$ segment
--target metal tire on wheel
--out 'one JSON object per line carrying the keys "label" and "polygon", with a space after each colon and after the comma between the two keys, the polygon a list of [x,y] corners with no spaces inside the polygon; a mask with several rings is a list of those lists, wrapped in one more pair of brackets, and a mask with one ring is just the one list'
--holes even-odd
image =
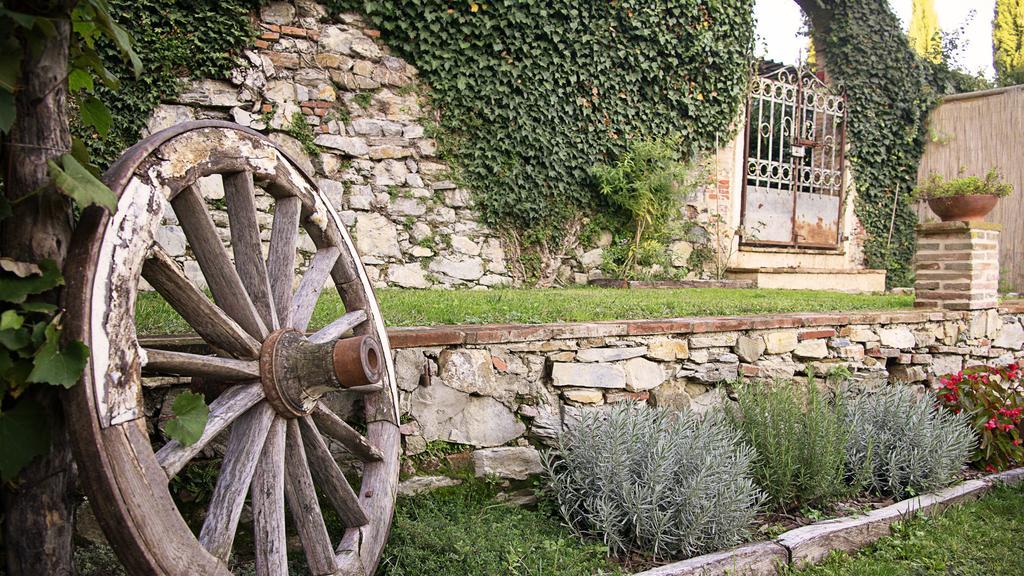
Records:
{"label": "metal tire on wheel", "polygon": [[[368,575],[375,570],[390,527],[396,495],[400,441],[394,371],[388,340],[372,288],[343,224],[313,180],[275,144],[258,133],[221,120],[184,123],[157,133],[132,146],[104,177],[119,199],[115,214],[91,208],[83,213],[66,265],[67,334],[88,344],[91,355],[80,385],[69,391],[66,407],[81,477],[96,516],[124,565],[132,574],[225,575],[244,505],[250,502],[257,575],[287,575],[286,518],[300,541],[311,574]],[[215,399],[200,441],[187,447],[165,438],[147,421],[144,402],[149,374],[188,377]],[[144,347],[135,331],[135,306],[141,278],[155,289],[208,345],[209,354]],[[200,528],[192,531],[172,497],[169,482],[218,437],[225,439],[217,482]],[[155,239],[166,200],[170,203],[211,292],[212,299],[190,279]],[[230,249],[220,237],[196,182],[214,173],[222,176],[230,231]],[[330,281],[337,288],[346,311],[334,321],[308,337],[306,329],[322,287]],[[255,200],[262,189],[275,204],[268,254],[264,257]],[[361,467],[361,487],[354,491],[327,444],[342,446]],[[298,229],[303,228],[317,249],[294,290]],[[341,394],[362,410],[358,423],[346,423],[325,400]],[[321,498],[345,528],[332,542],[321,506]]]}

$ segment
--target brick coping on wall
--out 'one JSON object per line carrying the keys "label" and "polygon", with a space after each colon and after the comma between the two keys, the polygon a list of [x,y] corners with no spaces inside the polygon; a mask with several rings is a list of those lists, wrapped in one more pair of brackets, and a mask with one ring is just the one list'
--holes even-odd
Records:
{"label": "brick coping on wall", "polygon": [[[867,324],[912,324],[933,321],[964,320],[971,319],[972,311],[909,310],[809,313],[786,313],[752,316],[696,317],[538,324],[480,324],[446,325],[423,327],[391,327],[388,331],[391,347],[395,349],[470,344],[480,345],[560,339],[671,334],[692,334],[752,330],[767,330]],[[205,345],[198,336],[189,335],[142,335],[139,340],[146,345],[176,349]],[[1024,314],[1024,300],[1003,303],[998,309],[1002,314]],[[811,331],[800,335],[800,339],[817,338],[821,336]]]}
{"label": "brick coping on wall", "polygon": [[[581,322],[574,323],[450,325],[430,327],[399,327],[388,329],[392,349],[466,344],[479,345],[557,339],[674,334],[692,334],[752,330],[762,330],[869,324],[912,324],[933,321],[964,320],[971,319],[972,311],[914,310],[900,311],[878,311],[818,313],[788,313],[754,316],[697,317],[659,319]],[[1002,314],[1024,314],[1024,300],[1002,304],[998,309]],[[821,337],[809,332],[804,339]]]}

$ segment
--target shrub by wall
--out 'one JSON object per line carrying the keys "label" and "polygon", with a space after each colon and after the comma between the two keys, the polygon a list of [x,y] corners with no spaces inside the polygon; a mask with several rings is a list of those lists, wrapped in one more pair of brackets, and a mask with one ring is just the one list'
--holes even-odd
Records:
{"label": "shrub by wall", "polygon": [[939,407],[934,396],[929,392],[919,395],[908,387],[890,386],[876,392],[857,395],[848,404],[846,423],[849,433],[847,443],[847,466],[856,483],[872,493],[898,497],[919,494],[947,486],[955,480],[975,449],[977,438],[965,413],[957,414]]}
{"label": "shrub by wall", "polygon": [[458,168],[460,180],[475,193],[488,223],[552,232],[564,224],[564,217],[594,204],[595,192],[588,182],[588,169],[596,162],[612,158],[633,138],[679,133],[688,148],[708,148],[729,129],[744,95],[753,35],[752,0],[681,0],[594,2],[497,1],[440,3],[427,0],[337,0],[332,8],[361,11],[382,31],[384,41],[416,66],[431,89],[432,102],[441,111],[442,149]]}
{"label": "shrub by wall", "polygon": [[679,412],[623,401],[604,414],[590,412],[559,436],[556,451],[545,455],[545,468],[564,520],[581,532],[601,539],[616,556],[637,552],[658,559],[687,557],[738,544],[746,538],[761,497],[750,476],[754,451],[746,446],[718,410],[703,417],[688,411]]}

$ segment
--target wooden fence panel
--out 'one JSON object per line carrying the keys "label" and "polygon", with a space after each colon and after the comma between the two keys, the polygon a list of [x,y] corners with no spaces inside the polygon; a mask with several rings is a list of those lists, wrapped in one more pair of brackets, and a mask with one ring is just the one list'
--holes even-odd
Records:
{"label": "wooden fence panel", "polygon": [[[1024,85],[949,96],[931,113],[929,120],[929,141],[918,169],[918,181],[922,182],[933,172],[948,178],[955,177],[962,167],[968,175],[984,175],[991,167],[998,167],[1004,178],[1016,188],[1014,194],[1001,200],[986,220],[1003,225],[1000,253],[1001,285],[1014,291],[1024,291]],[[938,220],[923,201],[916,207],[921,222]]]}

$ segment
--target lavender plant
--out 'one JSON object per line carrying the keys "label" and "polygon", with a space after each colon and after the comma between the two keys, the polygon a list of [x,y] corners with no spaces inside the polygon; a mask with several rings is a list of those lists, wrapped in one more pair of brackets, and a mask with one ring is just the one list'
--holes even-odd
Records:
{"label": "lavender plant", "polygon": [[602,538],[614,555],[637,552],[659,559],[686,557],[727,547],[744,541],[762,497],[753,482],[751,468],[754,455],[719,412],[703,417],[687,412],[680,413],[623,402],[606,413],[585,414],[580,423],[561,434],[556,449],[544,455],[546,472],[563,518],[581,534]]}
{"label": "lavender plant", "polygon": [[938,407],[930,392],[919,397],[910,387],[890,386],[873,393],[860,394],[848,402],[846,422],[849,433],[846,446],[847,469],[857,484],[874,493],[899,497],[941,488],[953,482],[968,461],[976,445],[977,438],[966,417]]}

